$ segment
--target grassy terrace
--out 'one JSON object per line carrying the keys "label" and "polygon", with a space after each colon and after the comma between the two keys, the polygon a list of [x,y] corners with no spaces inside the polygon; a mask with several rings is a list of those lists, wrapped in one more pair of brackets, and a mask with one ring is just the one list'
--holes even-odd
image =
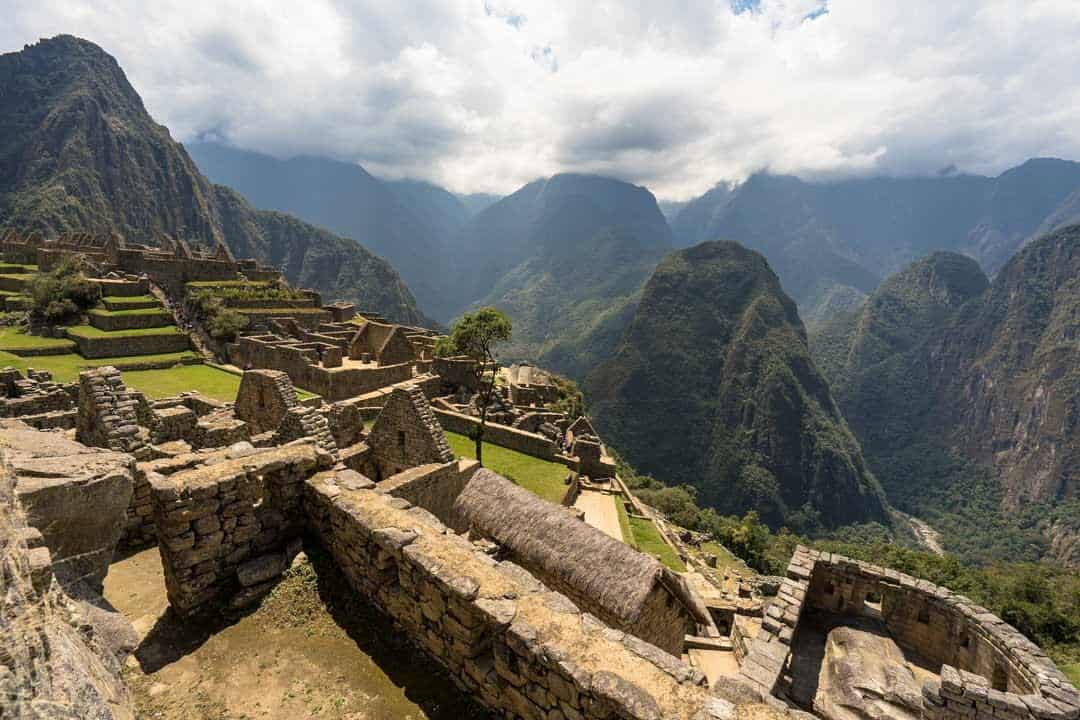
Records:
{"label": "grassy terrace", "polygon": [[1061,666],[1061,669],[1073,684],[1073,685],[1080,689],[1080,662]]}
{"label": "grassy terrace", "polygon": [[86,325],[68,328],[68,333],[77,337],[92,338],[114,338],[159,335],[185,335],[185,333],[174,326],[167,326],[152,328],[116,331],[105,331]]}
{"label": "grassy terrace", "polygon": [[186,287],[199,288],[236,287],[265,287],[270,285],[269,281],[228,280],[230,281],[194,281],[186,283]]}
{"label": "grassy terrace", "polygon": [[676,572],[685,572],[687,568],[674,549],[666,542],[656,526],[651,520],[631,516],[627,513],[622,498],[617,498],[616,503],[620,525],[626,542],[641,551],[654,557],[670,569]]}
{"label": "grassy terrace", "polygon": [[21,328],[9,327],[0,327],[0,351],[21,350],[64,347],[73,348],[75,343],[65,338],[56,338],[42,337],[26,334]]}
{"label": "grassy terrace", "polygon": [[717,570],[722,571],[727,570],[735,574],[748,577],[755,574],[743,561],[736,557],[726,548],[714,542],[710,541],[701,544],[702,550],[717,557]]}
{"label": "grassy terrace", "polygon": [[114,310],[95,308],[88,311],[89,314],[104,316],[126,316],[149,315],[158,315],[169,316],[162,307],[153,307],[151,308],[144,308],[121,310]]}
{"label": "grassy terrace", "polygon": [[116,304],[136,303],[135,302],[159,304],[158,299],[151,295],[141,295],[137,296],[105,296],[100,299],[106,306]]}
{"label": "grassy terrace", "polygon": [[[544,499],[556,503],[561,503],[567,489],[564,481],[569,472],[565,466],[485,442],[483,446],[484,463],[486,467],[500,474]],[[447,432],[446,436],[454,454],[460,457],[475,459],[475,446],[473,440],[461,434]]]}
{"label": "grassy terrace", "polygon": [[238,312],[244,314],[273,315],[279,315],[288,316],[302,314],[324,314],[329,315],[328,311],[322,308],[304,307],[290,307],[288,308],[233,308]]}
{"label": "grassy terrace", "polygon": [[127,365],[155,362],[170,363],[178,363],[198,357],[194,352],[183,352],[149,355],[88,359],[76,354],[70,354],[30,357],[21,357],[0,351],[0,367],[7,366],[15,367],[25,374],[28,368],[51,371],[55,381],[65,383],[77,381],[79,372],[88,368],[112,365],[122,370]]}
{"label": "grassy terrace", "polygon": [[30,275],[38,273],[38,267],[34,265],[0,262],[0,274],[7,274]]}

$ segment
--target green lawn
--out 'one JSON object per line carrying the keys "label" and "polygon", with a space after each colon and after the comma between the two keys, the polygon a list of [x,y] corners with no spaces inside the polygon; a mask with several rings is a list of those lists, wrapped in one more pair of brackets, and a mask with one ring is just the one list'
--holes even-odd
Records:
{"label": "green lawn", "polygon": [[106,305],[133,303],[152,303],[160,306],[158,299],[151,295],[142,295],[138,296],[105,296],[101,298],[102,302]]}
{"label": "green lawn", "polygon": [[[559,504],[567,491],[567,486],[564,481],[570,471],[561,464],[548,461],[485,442],[483,446],[484,463],[486,467],[500,474],[544,499]],[[461,434],[447,432],[446,436],[455,455],[468,458],[475,458],[475,445],[473,440]]]}
{"label": "green lawn", "polygon": [[155,399],[174,396],[186,391],[196,391],[213,398],[226,402],[234,402],[240,384],[241,376],[217,368],[205,365],[188,365],[159,370],[122,371],[123,380],[127,385],[144,393],[150,398]]}
{"label": "green lawn", "polygon": [[36,274],[39,268],[35,265],[0,262],[0,274]]}
{"label": "green lawn", "polygon": [[22,328],[14,327],[0,327],[0,351],[11,350],[62,347],[74,347],[73,342],[65,338],[56,338],[42,337],[26,334]]}
{"label": "green lawn", "polygon": [[654,556],[670,569],[677,572],[686,572],[686,567],[673,548],[666,542],[653,522],[644,518],[628,517],[629,522],[637,548],[647,554]]}
{"label": "green lawn", "polygon": [[670,569],[677,572],[685,572],[687,568],[676,552],[664,539],[652,521],[636,517],[630,517],[625,508],[625,500],[620,496],[615,499],[624,542],[639,550],[656,558]]}
{"label": "green lawn", "polygon": [[1074,663],[1060,667],[1062,670],[1076,688],[1080,689],[1080,663]]}
{"label": "green lawn", "polygon": [[95,308],[88,311],[87,313],[102,316],[125,316],[148,315],[159,315],[170,316],[162,307],[153,307],[151,308],[144,308],[121,310],[114,310]]}
{"label": "green lawn", "polygon": [[168,326],[152,328],[116,331],[103,331],[88,325],[70,327],[67,332],[78,337],[91,338],[112,338],[157,335],[163,335],[186,334],[174,326]]}
{"label": "green lawn", "polygon": [[9,366],[15,367],[25,374],[28,368],[51,371],[55,382],[65,383],[77,381],[80,371],[92,367],[112,365],[122,369],[125,365],[148,362],[167,361],[178,363],[186,359],[197,357],[194,352],[182,352],[152,355],[115,357],[111,358],[88,359],[76,354],[51,355],[47,356],[21,357],[0,351],[0,367]]}

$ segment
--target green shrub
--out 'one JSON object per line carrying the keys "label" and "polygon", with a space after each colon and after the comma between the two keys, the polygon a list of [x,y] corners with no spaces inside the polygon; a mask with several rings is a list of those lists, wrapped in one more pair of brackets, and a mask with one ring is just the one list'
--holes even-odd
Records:
{"label": "green shrub", "polygon": [[56,324],[74,319],[96,304],[101,299],[101,291],[99,286],[88,279],[85,273],[85,260],[79,256],[65,256],[51,271],[38,275],[29,281],[26,293],[32,300],[30,314],[36,318],[50,324]]}
{"label": "green shrub", "polygon": [[249,322],[249,318],[241,312],[227,308],[223,308],[211,317],[206,324],[208,333],[217,340],[228,341],[234,340],[239,332],[246,328]]}

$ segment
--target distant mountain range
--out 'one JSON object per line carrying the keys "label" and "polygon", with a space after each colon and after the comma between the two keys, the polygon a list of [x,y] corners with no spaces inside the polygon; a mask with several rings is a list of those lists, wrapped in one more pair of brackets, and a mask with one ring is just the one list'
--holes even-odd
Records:
{"label": "distant mountain range", "polygon": [[515,321],[514,341],[505,353],[508,358],[531,359],[579,378],[612,347],[630,306],[659,259],[671,249],[672,236],[652,194],[643,188],[604,177],[564,174],[529,184],[475,216],[453,240],[453,276],[459,284],[458,309],[489,305],[505,310]]}
{"label": "distant mountain range", "polygon": [[1051,159],[1033,159],[996,177],[962,175],[928,178],[875,178],[813,183],[789,176],[757,174],[737,186],[722,184],[683,207],[671,221],[677,244],[687,247],[705,240],[732,239],[765,254],[784,286],[805,313],[813,313],[838,287],[871,294],[884,277],[937,250],[957,251],[976,259],[987,273],[996,273],[1015,252],[1034,237],[1080,218],[1080,163]]}
{"label": "distant mountain range", "polygon": [[283,214],[256,210],[240,195],[226,187],[210,184],[166,128],[153,121],[116,61],[95,44],[69,36],[57,36],[0,58],[0,225],[50,233],[68,231],[107,233],[117,232],[132,240],[153,242],[162,233],[210,246],[223,241],[239,257],[252,257],[283,268],[290,282],[321,290],[329,299],[346,298],[400,321],[415,324],[426,322],[407,286],[390,264],[352,242]]}
{"label": "distant mountain range", "polygon": [[437,186],[416,181],[384,182],[366,172],[360,165],[313,157],[299,157],[283,160],[214,143],[187,143],[186,148],[200,169],[216,183],[233,187],[258,206],[289,213],[355,241],[387,260],[399,271],[416,296],[421,308],[428,312],[445,305],[448,284],[445,274],[447,259],[445,240],[468,220],[469,212],[457,197]]}

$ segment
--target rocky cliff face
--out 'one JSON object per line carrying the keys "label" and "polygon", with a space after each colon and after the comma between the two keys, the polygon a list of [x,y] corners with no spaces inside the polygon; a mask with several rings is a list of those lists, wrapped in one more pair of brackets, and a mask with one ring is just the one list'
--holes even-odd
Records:
{"label": "rocky cliff face", "polygon": [[869,520],[887,521],[887,506],[876,480],[866,467],[860,450],[808,352],[805,332],[793,303],[762,256],[733,243],[708,242],[667,256],[649,279],[633,317],[612,358],[588,377],[587,387],[599,431],[640,470],[669,482],[688,483],[698,488],[701,503],[730,514],[755,509],[774,527],[785,523],[805,530]]}
{"label": "rocky cliff face", "polygon": [[[150,241],[162,233],[208,245],[223,241],[239,256],[250,254],[273,265],[288,257],[287,278],[295,283],[302,280],[331,297],[348,298],[402,322],[417,323],[423,320],[407,287],[390,265],[363,248],[296,221],[285,222],[253,209],[241,196],[218,189],[201,175],[183,148],[171,138],[167,129],[153,121],[116,61],[92,43],[69,36],[58,36],[0,58],[0,184],[0,224],[49,233],[72,231],[103,233],[117,232],[134,241]],[[353,286],[349,280],[360,275],[380,284]]]}
{"label": "rocky cliff face", "polygon": [[837,400],[892,501],[901,509],[916,514],[945,529],[947,549],[963,550],[975,559],[1022,552],[1028,557],[1048,555],[1074,564],[1080,528],[1069,517],[1077,504],[1080,457],[1080,320],[1080,226],[1067,226],[1029,244],[1007,263],[990,285],[974,261],[951,253],[937,253],[888,278],[858,311],[836,316],[815,331],[810,347],[835,390]]}
{"label": "rocky cliff face", "polygon": [[963,307],[946,329],[927,346],[927,359],[932,391],[942,410],[937,428],[946,432],[954,445],[971,458],[994,467],[1004,489],[1006,507],[1015,508],[1025,501],[1043,502],[1075,499],[1080,491],[1080,226],[1074,225],[1054,232],[1028,245],[1006,264],[987,291]]}

